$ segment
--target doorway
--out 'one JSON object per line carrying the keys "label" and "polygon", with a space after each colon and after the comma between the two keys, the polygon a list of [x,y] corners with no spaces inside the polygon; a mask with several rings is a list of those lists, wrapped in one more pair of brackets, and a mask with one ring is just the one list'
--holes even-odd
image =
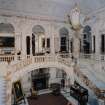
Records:
{"label": "doorway", "polygon": [[89,26],[85,26],[84,30],[83,31],[83,53],[88,54],[92,52],[92,42],[91,31],[91,27]]}
{"label": "doorway", "polygon": [[45,52],[45,31],[43,27],[39,25],[37,25],[33,27],[32,32],[32,52],[33,56],[36,55],[43,55]]}
{"label": "doorway", "polygon": [[48,70],[44,68],[40,69],[39,69],[35,71],[34,70],[31,74],[32,80],[32,85],[35,90],[40,90],[47,89],[48,88],[50,75],[49,74],[49,70]]}
{"label": "doorway", "polygon": [[60,52],[62,53],[65,52],[63,53],[68,53],[69,51],[69,33],[67,29],[65,28],[61,28],[60,31]]}

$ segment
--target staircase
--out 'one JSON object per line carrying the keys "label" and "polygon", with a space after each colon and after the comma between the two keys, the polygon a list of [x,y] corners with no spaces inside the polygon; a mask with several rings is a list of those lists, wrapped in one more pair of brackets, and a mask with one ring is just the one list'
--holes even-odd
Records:
{"label": "staircase", "polygon": [[6,103],[6,79],[5,81],[4,77],[0,77],[0,105],[5,105]]}
{"label": "staircase", "polygon": [[102,78],[102,76],[101,78],[99,72],[98,74],[94,67],[90,59],[90,61],[88,60],[83,60],[82,62],[82,59],[79,63],[79,67],[78,68],[74,70],[75,74],[75,77],[77,81],[79,80],[80,81],[84,84],[86,84],[84,85],[90,89],[90,90],[94,92],[94,93],[97,97],[98,98],[103,99],[101,100],[105,99],[105,97],[103,96],[101,96],[101,92],[104,92],[105,94],[105,82]]}
{"label": "staircase", "polygon": [[[14,64],[11,62],[9,66],[8,71],[10,70],[14,70],[11,72],[14,72],[18,70],[21,70],[26,67],[30,65],[46,64],[49,63],[59,63],[64,65],[68,67],[72,66],[72,61],[71,56],[59,55],[51,56],[53,55],[44,55],[40,56],[27,56],[23,59],[20,59],[22,57],[20,57],[19,56],[19,60]],[[98,84],[95,84],[95,81],[99,81],[97,82],[100,83],[104,84],[104,82],[99,79],[101,78],[98,78],[98,74],[97,76],[92,69],[89,68],[91,68],[88,64],[87,66],[83,64],[84,63],[80,61],[79,67],[80,65],[80,67],[74,70],[76,78],[77,78],[82,82],[89,88],[98,96],[100,92],[100,88],[96,85]],[[6,89],[5,83],[5,79],[4,81],[3,77],[1,77],[0,80],[0,105],[4,105],[5,99],[5,90],[6,92],[5,87]],[[8,58],[9,60],[7,61],[11,61],[15,59],[13,57],[13,59]],[[8,60],[6,59],[2,61]]]}

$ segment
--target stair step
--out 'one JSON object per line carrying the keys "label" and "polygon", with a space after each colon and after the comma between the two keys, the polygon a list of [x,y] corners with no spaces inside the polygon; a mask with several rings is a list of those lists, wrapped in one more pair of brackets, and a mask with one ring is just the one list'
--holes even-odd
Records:
{"label": "stair step", "polygon": [[2,77],[0,77],[0,105],[5,105],[6,101],[6,80]]}

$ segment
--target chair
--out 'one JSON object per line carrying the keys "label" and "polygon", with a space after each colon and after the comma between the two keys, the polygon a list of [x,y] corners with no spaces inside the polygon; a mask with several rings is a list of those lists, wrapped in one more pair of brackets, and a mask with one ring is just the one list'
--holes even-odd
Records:
{"label": "chair", "polygon": [[30,90],[31,94],[31,98],[36,98],[37,100],[38,96],[38,92],[35,90],[33,89],[35,88],[31,88]]}

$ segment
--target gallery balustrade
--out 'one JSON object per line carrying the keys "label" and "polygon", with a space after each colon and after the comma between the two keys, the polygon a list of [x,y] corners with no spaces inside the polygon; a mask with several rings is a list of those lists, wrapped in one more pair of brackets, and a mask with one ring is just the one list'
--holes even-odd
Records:
{"label": "gallery balustrade", "polygon": [[[63,59],[65,59],[67,63],[68,62],[71,60],[73,61],[73,57],[71,53],[67,53],[61,54],[63,53],[57,53],[59,54],[51,55],[50,54],[44,55],[35,55],[37,56],[28,55],[22,56],[24,55],[0,55],[0,62],[5,62],[9,63],[15,61],[19,61],[25,59],[31,59],[31,57],[34,61],[35,62],[44,62],[48,60],[49,61],[55,60],[56,59],[60,61],[58,62],[63,62]],[[105,55],[90,54],[87,54],[81,53],[79,59],[79,60],[84,59],[88,61],[89,60],[90,62],[90,60],[94,62],[94,61],[105,62]]]}
{"label": "gallery balustrade", "polygon": [[[69,57],[69,61],[70,59],[73,60],[73,57],[71,53],[67,53],[61,54],[63,53],[59,53],[57,54],[56,54],[53,56],[49,54],[45,55],[35,55],[37,56],[27,55],[24,56],[20,55],[0,55],[0,62],[8,62],[9,63],[15,61],[19,61],[24,59],[28,59],[35,58],[33,59],[35,63],[36,62],[44,62],[45,61],[45,57],[47,62],[48,59],[48,61],[53,60],[57,58],[59,61],[59,62],[63,62],[61,59],[61,58],[66,60],[67,63]],[[89,60],[94,61],[105,62],[105,55],[90,54],[87,54],[81,53],[79,59],[81,59],[79,60],[84,59],[88,61],[88,60],[91,61]]]}
{"label": "gallery balustrade", "polygon": [[81,53],[79,58],[81,59],[85,59],[89,60],[98,61],[104,62],[105,60],[105,55],[99,54],[87,54]]}

